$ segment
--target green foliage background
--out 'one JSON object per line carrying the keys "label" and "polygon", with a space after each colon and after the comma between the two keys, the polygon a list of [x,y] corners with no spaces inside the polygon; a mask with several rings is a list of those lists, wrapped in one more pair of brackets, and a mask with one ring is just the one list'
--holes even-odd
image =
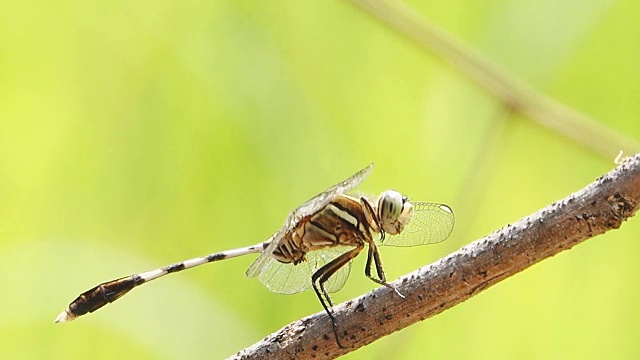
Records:
{"label": "green foliage background", "polygon": [[[256,280],[243,277],[252,256],[218,263],[153,282],[102,310],[69,324],[53,325],[53,318],[79,293],[103,281],[217,251],[261,242],[279,227],[291,208],[373,161],[377,168],[359,190],[374,193],[393,187],[419,200],[446,202],[456,210],[457,222],[453,236],[444,244],[413,249],[387,248],[381,252],[389,277],[395,279],[579,189],[612,168],[615,155],[601,156],[525,119],[506,112],[498,100],[429,54],[393,33],[347,2],[147,1],[88,2],[84,1],[36,2],[28,1],[4,3],[0,20],[0,358],[101,359],[124,358],[173,359],[227,357],[294,320],[322,310],[313,293],[283,296],[269,292]],[[531,268],[452,309],[348,355],[346,359],[471,359],[629,358],[640,353],[637,279],[640,269],[637,219],[631,219],[622,229],[597,238]],[[412,7],[513,74],[553,97],[634,138],[640,139],[639,2],[633,1],[411,1]],[[347,286],[334,297],[339,303],[378,287],[362,276],[363,259],[357,259]]]}

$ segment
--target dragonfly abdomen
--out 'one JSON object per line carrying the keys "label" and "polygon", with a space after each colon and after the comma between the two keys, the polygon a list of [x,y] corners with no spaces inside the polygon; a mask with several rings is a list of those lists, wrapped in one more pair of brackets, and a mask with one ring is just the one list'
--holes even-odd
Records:
{"label": "dragonfly abdomen", "polygon": [[116,300],[128,292],[135,287],[145,282],[138,274],[103,283],[79,295],[59,317],[56,322],[64,315],[67,321],[82,315],[93,312],[98,309]]}
{"label": "dragonfly abdomen", "polygon": [[63,322],[70,321],[85,314],[93,312],[102,307],[118,299],[127,293],[135,287],[165,275],[182,271],[197,266],[216,261],[252,253],[259,253],[269,244],[266,242],[256,245],[212,254],[202,257],[190,259],[161,268],[128,276],[102,283],[81,294],[56,318],[55,322]]}

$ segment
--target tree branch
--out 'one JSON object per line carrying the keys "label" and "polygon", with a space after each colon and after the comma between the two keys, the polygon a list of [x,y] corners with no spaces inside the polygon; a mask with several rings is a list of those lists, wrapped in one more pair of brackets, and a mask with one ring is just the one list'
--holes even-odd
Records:
{"label": "tree branch", "polygon": [[582,113],[539,92],[502,69],[445,31],[430,23],[426,19],[404,3],[392,0],[349,0],[401,35],[413,41],[422,48],[437,56],[464,75],[484,88],[502,102],[508,109],[521,114],[547,128],[551,129],[593,151],[608,158],[622,150],[626,153],[634,153],[640,151],[640,145],[637,140],[611,129]]}
{"label": "tree branch", "polygon": [[336,357],[359,348],[396,331],[440,313],[542,260],[568,249],[581,242],[612,229],[618,229],[623,221],[635,214],[640,203],[640,153],[624,160],[618,167],[581,190],[485,237],[474,242],[432,264],[400,278],[393,283],[406,298],[401,298],[392,290],[382,287],[370,293],[334,307],[342,344],[347,347],[341,350],[336,343],[328,316],[323,312],[296,321],[235,355],[230,359],[327,359]]}

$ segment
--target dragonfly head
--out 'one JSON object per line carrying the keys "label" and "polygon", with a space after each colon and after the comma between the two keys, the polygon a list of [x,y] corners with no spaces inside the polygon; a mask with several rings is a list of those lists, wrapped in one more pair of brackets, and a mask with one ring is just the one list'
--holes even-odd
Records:
{"label": "dragonfly head", "polygon": [[380,225],[385,232],[391,235],[399,234],[403,229],[405,225],[410,219],[413,212],[413,207],[407,197],[394,190],[387,190],[381,194],[378,200],[377,209]]}

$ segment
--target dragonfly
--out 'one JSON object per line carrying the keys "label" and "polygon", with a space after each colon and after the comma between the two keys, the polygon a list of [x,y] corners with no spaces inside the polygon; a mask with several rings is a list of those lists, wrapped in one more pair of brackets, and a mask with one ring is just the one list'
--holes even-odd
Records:
{"label": "dragonfly", "polygon": [[401,293],[388,283],[378,250],[379,245],[405,247],[438,243],[448,238],[454,226],[454,213],[448,205],[437,203],[413,202],[395,190],[387,190],[375,199],[365,196],[354,196],[345,194],[360,184],[373,171],[373,163],[340,183],[334,185],[302,204],[288,215],[282,227],[265,241],[255,245],[211,254],[187,260],[154,270],[138,273],[102,283],[82,293],[57,316],[55,323],[67,322],[85,314],[91,313],[120,298],[134,288],[165,275],[178,272],[212,262],[260,252],[259,257],[252,263],[246,272],[247,277],[257,277],[272,293],[293,294],[313,288],[321,304],[331,320],[334,334],[338,345],[342,347],[338,336],[336,320],[332,311],[333,303],[329,295],[343,287],[349,275],[352,260],[367,246],[367,258],[364,272],[366,277],[393,290],[402,297]]}

